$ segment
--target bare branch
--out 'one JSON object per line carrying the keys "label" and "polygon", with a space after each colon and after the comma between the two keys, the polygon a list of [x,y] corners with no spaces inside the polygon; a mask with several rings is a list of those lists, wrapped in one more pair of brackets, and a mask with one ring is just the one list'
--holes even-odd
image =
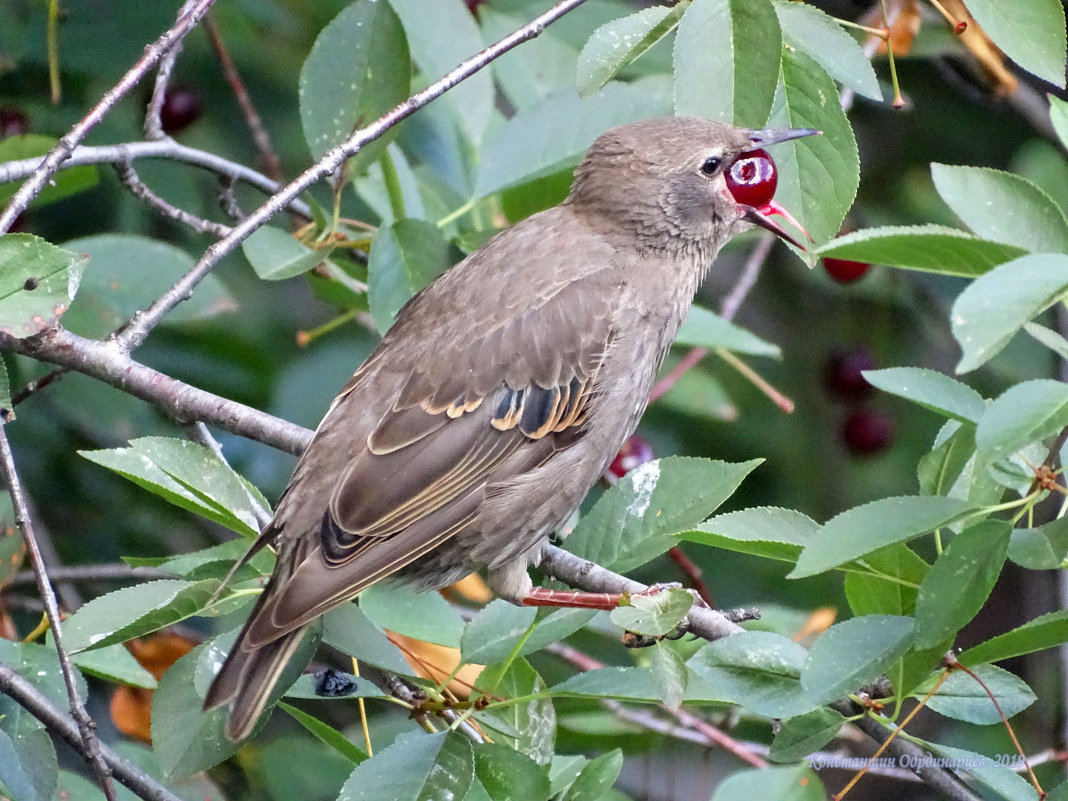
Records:
{"label": "bare branch", "polygon": [[186,224],[198,233],[210,233],[219,238],[226,236],[232,229],[222,224],[203,219],[169,203],[154,193],[141,179],[133,168],[131,162],[122,162],[115,165],[116,172],[123,184],[127,186],[134,196],[144,201],[166,218]]}
{"label": "bare branch", "polygon": [[[161,120],[162,108],[166,100],[167,86],[178,56],[182,48],[182,43],[180,38],[171,49],[165,53],[160,62],[150,101],[147,107],[144,128],[146,135],[149,139],[161,139],[165,137]],[[195,0],[186,0],[179,12],[179,17],[190,12]]]}
{"label": "bare branch", "polygon": [[[95,164],[117,164],[143,158],[161,158],[198,166],[232,181],[241,181],[267,194],[272,194],[280,190],[280,185],[261,173],[238,163],[230,161],[215,154],[188,147],[168,138],[157,141],[133,142],[102,146],[78,146],[58,169]],[[24,179],[34,173],[41,163],[39,157],[0,163],[0,184]],[[306,218],[311,216],[310,208],[300,201],[293,198],[288,207]]]}
{"label": "bare branch", "polygon": [[30,178],[21,186],[7,206],[0,214],[0,233],[6,232],[18,216],[41,191],[63,162],[67,160],[75,148],[115,104],[139,82],[144,75],[184,38],[211,6],[214,0],[197,0],[187,12],[184,6],[174,25],[154,42],[146,47],[144,56],[111,88],[90,112],[67,133],[39,164]]}
{"label": "bare branch", "polygon": [[8,440],[5,425],[0,425],[0,468],[9,491],[15,512],[17,523],[30,554],[37,585],[51,630],[69,700],[71,713],[76,721],[81,743],[81,750],[89,762],[108,801],[116,801],[117,797],[111,778],[111,771],[101,755],[100,744],[95,733],[95,724],[89,716],[81,699],[69,657],[63,646],[59,607],[34,533],[34,529]]}
{"label": "bare branch", "polygon": [[[78,752],[84,753],[78,727],[75,722],[54,706],[40,691],[8,665],[0,661],[0,691],[7,695],[45,725],[51,732],[60,737]],[[179,797],[104,744],[99,744],[99,750],[104,762],[116,780],[147,801],[183,801]]]}
{"label": "bare branch", "polygon": [[202,421],[290,453],[300,453],[310,440],[311,432],[304,428],[236,402],[186,384],[135,361],[112,344],[83,338],[61,328],[54,328],[34,337],[21,339],[0,333],[0,350],[7,350],[89,375],[154,405],[173,419],[180,422]]}
{"label": "bare branch", "polygon": [[[148,567],[135,567],[122,563],[79,566],[50,567],[48,572],[51,579],[58,581],[117,581],[141,579],[148,580],[174,578],[174,573]],[[5,586],[15,587],[36,583],[35,574],[31,571],[22,571],[11,577]]]}
{"label": "bare branch", "polygon": [[165,315],[179,303],[190,296],[197,284],[206,277],[219,261],[234,250],[257,229],[286,207],[302,192],[318,181],[332,174],[366,145],[462,81],[476,73],[519,44],[538,36],[548,25],[582,4],[586,0],[563,0],[546,12],[479,53],[465,60],[453,70],[372,123],[327,152],[322,158],[238,224],[227,237],[209,246],[198,262],[148,309],[143,312],[116,336],[116,342],[127,351],[136,348]]}

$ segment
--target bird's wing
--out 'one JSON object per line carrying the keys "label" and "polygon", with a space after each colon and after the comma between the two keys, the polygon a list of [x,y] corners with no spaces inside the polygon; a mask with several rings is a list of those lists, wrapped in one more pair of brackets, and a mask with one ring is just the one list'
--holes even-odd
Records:
{"label": "bird's wing", "polygon": [[[603,283],[611,280],[608,270],[566,283],[537,305],[513,315],[502,315],[500,324],[485,328],[450,353],[443,340],[438,357],[412,372],[338,478],[323,520],[317,547],[301,549],[285,580],[268,589],[269,599],[248,632],[250,646],[263,644],[301,625],[377,581],[395,573],[475,523],[485,488],[530,470],[582,439],[585,419],[596,396],[598,371],[611,340],[614,293]],[[375,370],[356,374],[319,429],[346,425],[348,411],[371,402]],[[388,362],[390,353],[384,348],[371,357]]]}

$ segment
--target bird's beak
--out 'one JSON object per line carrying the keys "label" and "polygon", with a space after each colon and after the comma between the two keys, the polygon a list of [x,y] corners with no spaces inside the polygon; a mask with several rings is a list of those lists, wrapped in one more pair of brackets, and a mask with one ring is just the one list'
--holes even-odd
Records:
{"label": "bird's beak", "polygon": [[[777,215],[784,218],[803,232],[808,239],[813,239],[789,212],[774,200],[758,208],[749,206],[744,207],[743,219],[770,231],[801,250],[807,249],[800,242],[788,233],[770,217]],[[751,129],[746,132],[754,146],[763,147],[813,135],[821,135],[821,131],[809,128],[790,128],[788,129]]]}
{"label": "bird's beak", "polygon": [[751,129],[746,132],[750,140],[755,146],[764,147],[812,135],[822,135],[821,131],[809,128],[792,128],[788,129]]}

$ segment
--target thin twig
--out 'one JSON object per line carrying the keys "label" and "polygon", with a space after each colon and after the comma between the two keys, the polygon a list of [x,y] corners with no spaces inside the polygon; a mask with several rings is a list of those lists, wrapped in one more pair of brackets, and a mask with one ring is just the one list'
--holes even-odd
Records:
{"label": "thin twig", "polygon": [[140,178],[130,162],[121,162],[114,165],[119,178],[135,197],[144,201],[164,217],[185,224],[200,234],[209,233],[220,238],[226,236],[232,229],[228,226],[201,218],[171,204],[154,193]]}
{"label": "thin twig", "polygon": [[[280,190],[280,185],[260,172],[212,153],[183,145],[172,139],[167,138],[159,141],[140,141],[101,146],[78,146],[58,169],[97,164],[112,164],[144,158],[160,158],[194,165],[233,181],[241,181],[267,194],[272,194]],[[0,184],[24,179],[32,175],[41,163],[40,158],[31,158],[0,163]],[[293,198],[288,207],[300,215],[310,218],[311,211],[307,204]]]}
{"label": "thin twig", "polygon": [[145,48],[145,53],[138,61],[70,131],[61,138],[58,143],[45,157],[31,176],[17,191],[0,215],[0,233],[6,232],[18,217],[46,185],[62,163],[68,159],[75,148],[103,118],[141,79],[168,52],[177,45],[207,11],[215,0],[198,0],[187,13],[180,13],[174,25],[155,41]]}
{"label": "thin twig", "polygon": [[290,204],[299,194],[323,178],[332,174],[365,146],[460,82],[473,75],[519,44],[536,37],[551,23],[582,4],[586,0],[564,0],[527,24],[463,62],[454,69],[366,127],[354,133],[341,144],[331,149],[318,161],[233,228],[230,235],[208,247],[197,263],[149,308],[135,317],[114,339],[125,350],[136,348],[153,328],[179,303],[189,297],[199,282],[206,277],[218,262],[235,249],[253,232]]}
{"label": "thin twig", "polygon": [[212,15],[207,15],[204,20],[203,25],[227,81],[241,110],[263,163],[266,174],[274,180],[280,183],[282,179],[281,163],[261,118],[251,100],[234,63],[222,39],[217,25]]}
{"label": "thin twig", "polygon": [[[122,563],[78,566],[50,567],[48,571],[50,578],[54,581],[109,581],[169,579],[176,576],[172,573],[152,567],[135,567]],[[21,571],[10,578],[5,586],[15,587],[37,583],[34,571]]]}
{"label": "thin twig", "polygon": [[[78,752],[84,753],[78,726],[74,721],[57,708],[31,683],[6,664],[0,661],[0,691],[7,695],[47,727],[49,731],[60,737]],[[105,744],[99,744],[100,754],[114,778],[145,801],[183,801],[179,797],[126,759],[118,755]]]}
{"label": "thin twig", "polygon": [[95,725],[86,711],[79,693],[73,667],[63,646],[59,606],[46,570],[8,440],[5,425],[0,425],[0,468],[9,491],[14,509],[17,523],[30,554],[38,588],[52,633],[61,671],[67,690],[71,713],[78,725],[83,753],[89,762],[108,801],[116,801],[117,797],[111,778],[111,770],[101,756],[100,744],[94,731]]}
{"label": "thin twig", "polygon": [[[224,464],[229,465],[223,452],[221,444],[217,441],[203,422],[198,421],[185,425],[186,433],[190,440],[208,449]],[[261,529],[265,527],[271,520],[271,513],[263,507],[258,498],[251,493],[247,493],[249,498],[254,515]]]}

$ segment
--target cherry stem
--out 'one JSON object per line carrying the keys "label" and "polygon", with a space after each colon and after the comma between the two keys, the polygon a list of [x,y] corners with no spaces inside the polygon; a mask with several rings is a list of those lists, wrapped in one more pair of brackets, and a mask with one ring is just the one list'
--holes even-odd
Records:
{"label": "cherry stem", "polygon": [[887,32],[887,36],[885,40],[892,85],[894,90],[894,97],[891,105],[896,108],[900,108],[904,106],[905,102],[902,96],[896,69],[896,65],[891,38],[889,37],[890,26],[886,4],[886,0],[880,0],[883,18],[884,27]]}
{"label": "cherry stem", "polygon": [[599,593],[580,591],[563,591],[539,587],[534,587],[522,600],[523,606],[545,606],[571,608],[582,608],[604,610],[611,610],[619,607],[624,597],[623,593]]}
{"label": "cherry stem", "polygon": [[951,14],[938,0],[928,0],[931,4],[947,21],[954,30],[957,35],[961,35],[967,29],[968,25],[966,21],[958,19]]}
{"label": "cherry stem", "polygon": [[724,348],[716,348],[715,353],[721,358],[745,377],[783,411],[790,414],[794,411],[795,405],[791,399],[779,391],[736,355]]}

